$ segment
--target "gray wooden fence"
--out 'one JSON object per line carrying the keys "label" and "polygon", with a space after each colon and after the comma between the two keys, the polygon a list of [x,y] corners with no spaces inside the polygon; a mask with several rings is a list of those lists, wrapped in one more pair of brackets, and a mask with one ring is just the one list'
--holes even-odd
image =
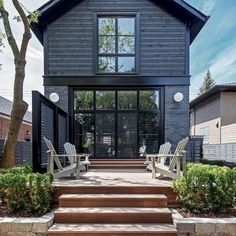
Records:
{"label": "gray wooden fence", "polygon": [[227,144],[207,144],[203,145],[203,157],[209,160],[220,160],[224,161],[228,163],[236,163],[236,143],[231,143]]}
{"label": "gray wooden fence", "polygon": [[[15,154],[16,160],[16,165],[27,165],[32,166],[32,144],[31,142],[19,141],[18,140],[16,147],[16,156]],[[0,154],[1,156],[2,147],[3,149],[4,140],[0,139]]]}

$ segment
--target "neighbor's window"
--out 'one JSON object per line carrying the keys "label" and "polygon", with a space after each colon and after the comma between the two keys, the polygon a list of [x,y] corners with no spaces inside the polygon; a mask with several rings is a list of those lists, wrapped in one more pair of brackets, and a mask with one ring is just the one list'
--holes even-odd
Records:
{"label": "neighbor's window", "polygon": [[135,17],[129,17],[125,16],[123,17],[113,16],[109,17],[103,16],[98,18],[98,73],[134,73],[135,71]]}
{"label": "neighbor's window", "polygon": [[203,143],[204,144],[209,144],[209,127],[203,127],[205,128],[201,128],[200,131],[200,135],[204,136]]}

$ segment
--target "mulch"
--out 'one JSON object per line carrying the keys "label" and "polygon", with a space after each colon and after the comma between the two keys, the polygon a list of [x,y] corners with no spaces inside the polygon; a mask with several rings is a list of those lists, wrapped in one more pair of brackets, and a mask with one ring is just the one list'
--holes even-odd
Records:
{"label": "mulch", "polygon": [[178,212],[185,218],[195,217],[202,218],[229,218],[236,217],[236,207],[232,208],[230,208],[225,210],[225,212],[218,212],[204,211],[200,213],[192,213],[185,209],[178,209]]}
{"label": "mulch", "polygon": [[10,213],[7,207],[5,206],[0,205],[0,217],[17,217],[15,218],[22,217],[39,217],[43,216],[43,214],[33,213],[26,212],[22,210],[22,211],[14,213]]}

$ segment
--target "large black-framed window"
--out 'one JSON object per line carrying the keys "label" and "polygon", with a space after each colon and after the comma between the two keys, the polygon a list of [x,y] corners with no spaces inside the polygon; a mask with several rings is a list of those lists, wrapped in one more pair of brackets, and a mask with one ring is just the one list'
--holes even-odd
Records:
{"label": "large black-framed window", "polygon": [[97,74],[133,74],[137,73],[137,14],[130,14],[126,14],[110,15],[96,15],[97,29]]}
{"label": "large black-framed window", "polygon": [[92,157],[106,159],[104,158],[114,159],[112,158],[131,159],[139,157],[139,149],[144,143],[147,147],[147,153],[157,153],[164,139],[164,127],[163,94],[164,92],[162,88],[136,88],[130,89],[121,87],[114,89],[105,87],[103,88],[74,88],[72,95],[74,99],[74,109],[73,113],[74,121],[74,141],[79,152],[87,151],[94,154]]}

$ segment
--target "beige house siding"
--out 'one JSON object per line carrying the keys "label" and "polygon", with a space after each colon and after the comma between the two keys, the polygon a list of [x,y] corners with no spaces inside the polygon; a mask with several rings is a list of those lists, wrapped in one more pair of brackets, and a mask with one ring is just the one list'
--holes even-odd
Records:
{"label": "beige house siding", "polygon": [[221,95],[221,110],[222,126],[227,126],[232,124],[236,124],[236,92],[222,92]]}
{"label": "beige house siding", "polygon": [[221,142],[222,144],[229,143],[236,143],[236,123],[233,124],[224,126],[222,126],[221,137]]}
{"label": "beige house siding", "polygon": [[[202,130],[208,128],[209,130],[209,144],[220,144],[221,140],[221,131],[220,127],[221,119],[219,118],[217,118],[212,120],[196,125],[195,128],[195,133],[191,133],[191,135],[203,135]],[[217,123],[219,124],[218,129],[217,127]],[[194,127],[191,127],[191,129],[194,129]]]}

